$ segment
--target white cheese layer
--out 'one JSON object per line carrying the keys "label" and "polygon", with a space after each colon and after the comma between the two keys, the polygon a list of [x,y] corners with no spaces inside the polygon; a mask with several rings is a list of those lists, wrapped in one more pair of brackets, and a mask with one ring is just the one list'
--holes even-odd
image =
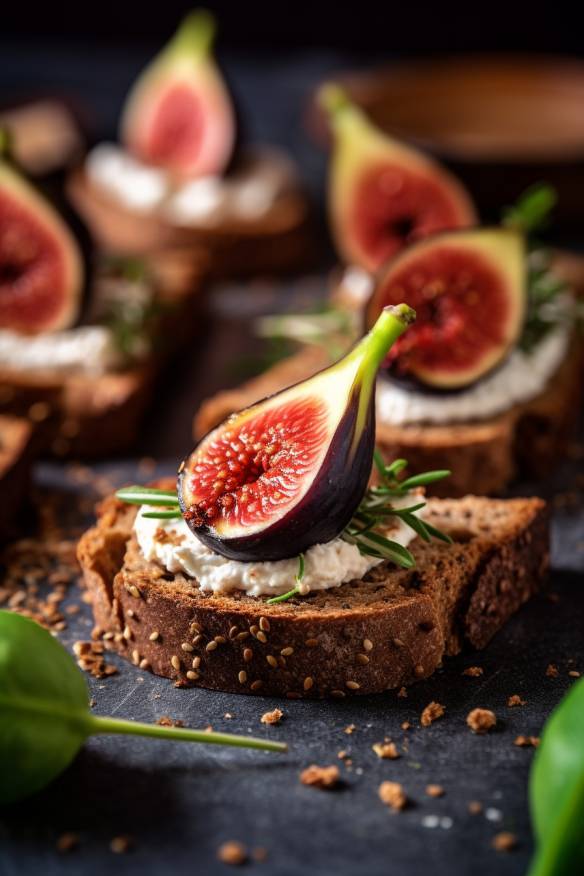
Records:
{"label": "white cheese layer", "polygon": [[22,371],[74,372],[98,376],[118,366],[119,358],[111,330],[103,326],[82,326],[69,330],[32,336],[25,336],[9,330],[0,330],[0,368]]}
{"label": "white cheese layer", "polygon": [[[298,558],[269,562],[241,562],[228,559],[212,551],[196,538],[182,518],[174,520],[160,520],[144,518],[143,512],[157,510],[142,505],[136,517],[134,529],[139,546],[146,560],[157,562],[172,574],[179,572],[197,580],[200,590],[220,594],[240,590],[251,596],[276,596],[287,592],[296,586],[295,577],[298,571]],[[349,581],[361,578],[382,560],[361,555],[357,547],[338,537],[329,543],[315,545],[306,551],[304,576],[299,588],[303,596],[312,591],[334,588]],[[397,518],[385,535],[405,548],[415,536],[414,531]],[[411,495],[394,499],[394,507],[406,507],[412,504]],[[415,514],[422,517],[424,508]]]}
{"label": "white cheese layer", "polygon": [[528,401],[542,392],[561,364],[566,355],[569,342],[569,331],[563,327],[558,327],[548,333],[530,353],[515,349],[508,358],[497,370],[466,390],[450,394],[434,394],[411,391],[393,383],[379,379],[377,387],[377,416],[379,421],[391,425],[411,425],[421,423],[446,424],[486,418],[507,411],[516,404]]}

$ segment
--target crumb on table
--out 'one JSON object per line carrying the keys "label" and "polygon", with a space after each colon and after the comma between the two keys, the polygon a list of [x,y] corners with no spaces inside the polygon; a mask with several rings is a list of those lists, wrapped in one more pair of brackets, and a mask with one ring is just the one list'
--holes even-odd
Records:
{"label": "crumb on table", "polygon": [[265,712],[260,719],[261,723],[270,725],[277,724],[280,722],[284,714],[283,711],[278,708],[275,708],[271,711]]}
{"label": "crumb on table", "polygon": [[445,793],[444,789],[441,785],[437,784],[427,784],[425,791],[426,795],[435,798],[442,797]]}
{"label": "crumb on table", "polygon": [[337,765],[323,766],[312,764],[301,772],[300,777],[301,784],[321,789],[328,790],[337,787],[340,781],[340,772]]}
{"label": "crumb on table", "polygon": [[424,727],[430,726],[435,721],[443,716],[445,712],[445,707],[437,702],[433,701],[427,705],[422,712],[420,720],[421,725]]}
{"label": "crumb on table", "polygon": [[401,756],[394,742],[390,741],[384,741],[372,745],[372,749],[380,759],[396,759]]}
{"label": "crumb on table", "polygon": [[231,840],[223,843],[217,850],[217,858],[221,861],[226,864],[237,866],[244,864],[248,858],[247,848],[240,842]]}
{"label": "crumb on table", "polygon": [[496,851],[507,852],[513,850],[517,845],[517,837],[512,833],[507,831],[503,831],[493,836],[492,845]]}
{"label": "crumb on table", "polygon": [[406,807],[408,800],[402,785],[399,782],[385,781],[379,785],[378,793],[380,800],[386,805],[395,811],[401,811]]}
{"label": "crumb on table", "polygon": [[508,698],[507,703],[508,707],[513,707],[522,706],[526,705],[527,701],[521,698],[521,696],[517,694],[513,694]]}
{"label": "crumb on table", "polygon": [[496,725],[497,721],[495,713],[492,710],[480,708],[474,708],[467,716],[466,720],[467,724],[473,732],[480,735],[488,732]]}

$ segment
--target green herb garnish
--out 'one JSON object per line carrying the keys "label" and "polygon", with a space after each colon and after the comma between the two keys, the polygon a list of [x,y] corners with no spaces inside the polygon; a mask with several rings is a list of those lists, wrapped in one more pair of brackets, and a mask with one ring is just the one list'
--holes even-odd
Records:
{"label": "green herb garnish", "polygon": [[220,744],[282,752],[288,748],[285,744],[249,737],[147,724],[93,715],[90,709],[85,679],[70,655],[49,632],[30,619],[9,611],[0,610],[0,804],[6,804],[27,796],[45,787],[69,765],[87,739],[93,734],[117,734],[147,736],[179,741]]}
{"label": "green herb garnish", "polygon": [[300,595],[301,592],[298,584],[303,580],[305,571],[305,558],[302,552],[298,557],[298,570],[295,579],[298,585],[289,591],[276,597],[268,599],[266,604],[270,605],[285,602],[297,595]]}
{"label": "green herb garnish", "polygon": [[138,486],[131,486],[119,489],[116,493],[116,497],[127,504],[131,504],[153,506],[164,506],[166,510],[143,512],[144,517],[150,519],[180,519],[181,513],[178,498],[176,491],[170,491]]}
{"label": "green herb garnish", "polygon": [[575,876],[584,872],[584,841],[582,829],[584,822],[584,678],[577,682],[548,719],[544,728],[540,745],[536,753],[530,775],[529,792],[531,814],[537,843],[536,852],[527,876]]}

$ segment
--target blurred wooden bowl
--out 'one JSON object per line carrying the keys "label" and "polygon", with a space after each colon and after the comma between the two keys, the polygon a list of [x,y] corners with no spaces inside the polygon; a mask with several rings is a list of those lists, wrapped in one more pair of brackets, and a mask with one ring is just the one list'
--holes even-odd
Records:
{"label": "blurred wooden bowl", "polygon": [[430,152],[443,161],[467,184],[479,206],[486,211],[497,210],[517,197],[521,190],[536,181],[545,180],[556,186],[559,193],[558,217],[576,220],[584,215],[584,61],[548,56],[462,56],[396,63],[373,72],[349,74],[340,77],[352,95],[381,127],[393,135]]}

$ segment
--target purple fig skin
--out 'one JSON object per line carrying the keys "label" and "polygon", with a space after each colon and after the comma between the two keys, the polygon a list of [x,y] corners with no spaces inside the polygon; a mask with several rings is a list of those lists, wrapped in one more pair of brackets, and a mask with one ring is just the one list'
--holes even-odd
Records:
{"label": "purple fig skin", "polygon": [[[375,407],[373,394],[370,401],[364,427],[354,443],[359,393],[353,393],[345,412],[337,425],[326,456],[304,498],[284,516],[272,524],[267,519],[265,528],[245,537],[218,537],[206,526],[190,527],[199,540],[213,551],[231,559],[245,562],[262,561],[275,561],[297,556],[316,544],[326,543],[337,537],[349,523],[366,490],[370,475],[375,438]],[[190,474],[188,457],[180,468],[177,483],[177,490],[181,511],[186,512],[183,489]]]}

